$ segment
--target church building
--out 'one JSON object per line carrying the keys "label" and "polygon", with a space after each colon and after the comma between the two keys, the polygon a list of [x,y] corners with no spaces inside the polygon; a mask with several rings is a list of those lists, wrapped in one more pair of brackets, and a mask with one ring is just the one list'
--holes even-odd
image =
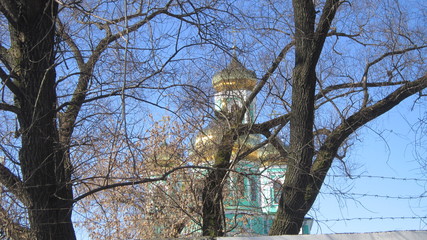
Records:
{"label": "church building", "polygon": [[[254,236],[267,235],[277,210],[280,192],[287,168],[286,159],[281,158],[278,152],[271,144],[267,144],[251,153],[241,160],[235,161],[238,155],[254,147],[266,139],[265,137],[255,134],[246,134],[238,138],[233,149],[231,170],[224,190],[224,208],[227,224],[226,228],[227,236]],[[215,91],[214,100],[214,108],[217,118],[221,118],[221,114],[231,116],[242,108],[257,84],[257,78],[255,72],[247,69],[234,55],[226,68],[216,73],[212,79],[212,84]],[[226,123],[214,120],[195,140],[196,151],[202,154],[206,163],[213,162],[213,152],[219,140],[217,133],[226,127]],[[251,124],[255,123],[257,114],[256,102],[254,99],[246,111],[242,123]],[[305,221],[301,233],[308,234],[311,227],[307,223],[313,221]]]}

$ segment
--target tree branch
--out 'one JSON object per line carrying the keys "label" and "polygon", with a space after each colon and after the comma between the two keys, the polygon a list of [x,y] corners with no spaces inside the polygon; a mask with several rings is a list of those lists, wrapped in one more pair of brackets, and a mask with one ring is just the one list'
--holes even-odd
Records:
{"label": "tree branch", "polygon": [[10,67],[11,63],[10,58],[10,54],[8,49],[1,45],[1,42],[0,45],[0,59],[10,71],[11,68]]}
{"label": "tree branch", "polygon": [[7,168],[2,164],[0,162],[0,183],[4,185],[14,196],[26,206],[30,205],[29,197],[20,178],[14,174]]}
{"label": "tree branch", "polygon": [[30,230],[27,228],[22,226],[18,223],[17,222],[12,220],[13,218],[8,214],[7,210],[0,206],[0,228],[2,231],[6,236],[7,237],[11,239],[22,240],[30,240]]}
{"label": "tree branch", "polygon": [[315,37],[314,58],[317,64],[317,61],[323,48],[324,43],[329,31],[337,10],[340,4],[340,0],[327,0],[322,11],[322,14],[319,20],[315,34]]}
{"label": "tree branch", "polygon": [[394,91],[386,97],[372,106],[366,107],[355,113],[349,117],[330,133],[320,148],[316,158],[311,169],[312,182],[308,185],[306,195],[308,197],[313,201],[314,201],[328,171],[332,164],[333,160],[336,156],[339,148],[346,139],[359,128],[374,119],[385,113],[409,97],[426,88],[427,88],[427,74],[412,82],[408,82]]}
{"label": "tree branch", "polygon": [[[68,108],[64,114],[62,119],[61,130],[61,140],[64,144],[68,142],[72,134],[74,129],[74,125],[81,108],[87,96],[88,86],[96,63],[99,59],[102,53],[108,48],[109,44],[115,41],[121,37],[137,30],[142,26],[149,22],[153,18],[167,11],[168,5],[166,7],[158,10],[149,15],[143,20],[133,25],[126,29],[115,34],[111,34],[111,32],[107,30],[107,36],[100,41],[94,50],[92,54],[84,65],[78,62],[82,60],[77,59],[79,66],[80,70],[82,74],[79,79]],[[72,41],[68,41],[73,51],[76,56],[81,56],[80,52]]]}
{"label": "tree branch", "polygon": [[180,166],[182,167],[177,167],[170,170],[166,172],[162,175],[160,177],[148,178],[141,179],[133,181],[129,181],[125,182],[111,184],[99,187],[91,190],[75,198],[74,201],[75,202],[79,201],[91,195],[104,190],[112,189],[118,187],[130,186],[135,185],[160,181],[163,181],[167,179],[167,177],[176,171],[184,169],[212,169],[211,167],[195,166]]}
{"label": "tree branch", "polygon": [[326,36],[331,28],[330,27],[333,20],[336,12],[340,4],[340,0],[327,0],[322,10],[322,14],[319,20],[316,31],[317,37],[316,35],[317,38],[322,37],[322,38],[326,37]]}
{"label": "tree branch", "polygon": [[18,21],[18,14],[15,14],[18,12],[18,8],[17,1],[13,0],[3,0],[1,1],[0,2],[0,10],[8,20],[11,24],[16,24]]}
{"label": "tree branch", "polygon": [[9,75],[0,67],[0,77],[4,85],[14,94],[19,97],[22,96],[22,93],[18,86],[15,84],[13,82]]}
{"label": "tree branch", "polygon": [[286,124],[287,123],[283,123],[272,135],[269,130],[264,133],[264,136],[268,138],[269,141],[275,148],[280,154],[280,157],[284,159],[286,159],[288,156],[288,151],[282,142],[277,136],[280,131]]}
{"label": "tree branch", "polygon": [[291,113],[288,113],[267,121],[263,123],[255,124],[247,127],[250,128],[250,133],[253,134],[263,134],[270,129],[278,126],[281,125],[285,126],[290,120]]}
{"label": "tree branch", "polygon": [[84,69],[84,60],[80,50],[69,34],[66,32],[65,27],[62,23],[58,17],[57,22],[58,29],[57,27],[57,32],[65,41],[71,49],[72,53],[73,53],[77,63],[80,70]]}
{"label": "tree branch", "polygon": [[423,46],[417,47],[419,46],[415,46],[413,47],[412,47],[400,50],[397,50],[385,53],[373,61],[368,63],[365,68],[365,70],[362,76],[361,82],[363,86],[364,94],[364,98],[363,102],[362,107],[366,107],[368,104],[369,97],[368,86],[368,75],[370,67],[371,67],[386,58],[390,56],[398,55],[399,54],[403,54],[410,51],[417,50],[427,47],[427,46]]}
{"label": "tree branch", "polygon": [[239,119],[240,123],[244,117],[245,113],[250,106],[252,102],[256,97],[270,78],[271,76],[276,70],[284,58],[287,52],[295,45],[295,41],[292,41],[286,45],[281,51],[276,58],[275,58],[270,67],[260,80],[244,104],[244,106],[241,111],[238,119]]}
{"label": "tree branch", "polygon": [[4,103],[0,103],[0,110],[4,110],[7,111],[12,112],[18,115],[20,114],[20,109],[18,107]]}
{"label": "tree branch", "polygon": [[415,46],[399,50],[390,51],[383,54],[382,55],[371,62],[368,63],[365,68],[365,72],[364,72],[363,76],[367,75],[370,67],[381,61],[387,57],[396,55],[403,54],[407,52],[415,50],[419,50],[427,47],[427,46],[423,45],[424,46]]}
{"label": "tree branch", "polygon": [[[337,90],[349,88],[360,88],[364,87],[364,83],[358,82],[360,83],[348,83],[333,85],[320,90],[317,94],[316,93],[315,100],[319,100],[327,94],[335,90]],[[408,81],[400,81],[398,82],[382,82],[366,83],[366,87],[380,87],[389,86],[402,85],[408,83]]]}

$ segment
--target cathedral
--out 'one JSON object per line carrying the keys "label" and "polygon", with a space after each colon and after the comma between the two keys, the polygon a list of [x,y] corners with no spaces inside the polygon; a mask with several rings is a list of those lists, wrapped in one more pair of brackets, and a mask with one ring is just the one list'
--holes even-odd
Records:
{"label": "cathedral", "polygon": [[[256,134],[248,134],[239,137],[234,146],[230,174],[225,185],[224,208],[227,225],[226,229],[228,236],[254,236],[267,235],[277,210],[280,193],[287,169],[286,160],[281,158],[277,150],[272,145],[267,144],[249,154],[241,160],[236,161],[236,156],[262,142],[265,138]],[[257,84],[257,78],[255,72],[247,69],[234,55],[226,68],[216,73],[212,79],[212,84],[215,91],[214,100],[214,109],[218,120],[223,115],[231,116],[242,108]],[[219,139],[216,133],[227,127],[227,122],[213,121],[200,133],[195,141],[196,151],[203,154],[204,160],[209,166],[209,162],[214,162],[213,152]],[[242,121],[247,124],[255,124],[257,109],[255,99],[247,109]],[[305,221],[301,233],[308,234],[310,230],[312,221]]]}

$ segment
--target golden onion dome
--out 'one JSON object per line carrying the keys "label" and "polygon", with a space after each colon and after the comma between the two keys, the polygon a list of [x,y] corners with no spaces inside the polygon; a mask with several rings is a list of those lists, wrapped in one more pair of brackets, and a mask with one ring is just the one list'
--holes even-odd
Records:
{"label": "golden onion dome", "polygon": [[[257,82],[257,80],[255,72],[247,69],[238,60],[234,55],[231,61],[226,68],[218,72],[213,76],[212,81],[213,87],[218,92],[236,90],[253,90]],[[213,121],[195,137],[193,144],[193,156],[196,156],[195,163],[199,163],[214,162],[214,156],[220,144],[222,134],[226,129],[223,128],[228,126],[220,121]],[[245,157],[246,161],[258,162],[264,164],[273,164],[285,162],[286,160],[282,159],[278,151],[270,144],[266,144],[266,145],[255,150]],[[235,156],[254,148],[261,143],[261,137],[256,134],[247,134],[238,137],[233,146],[233,155]]]}
{"label": "golden onion dome", "polygon": [[248,69],[244,67],[242,63],[241,64],[237,58],[234,55],[229,65],[224,69],[218,72],[213,76],[212,81],[213,86],[215,90],[219,92],[227,90],[253,90],[257,82],[257,80],[255,72]]}

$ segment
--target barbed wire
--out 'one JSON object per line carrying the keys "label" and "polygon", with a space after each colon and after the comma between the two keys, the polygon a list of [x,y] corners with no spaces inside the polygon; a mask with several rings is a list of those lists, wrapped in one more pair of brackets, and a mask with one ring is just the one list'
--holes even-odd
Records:
{"label": "barbed wire", "polygon": [[[386,220],[390,220],[394,221],[401,220],[427,220],[427,216],[390,216],[386,217],[359,217],[347,218],[325,219],[314,219],[314,221],[319,222],[333,222],[354,221],[367,221]],[[125,219],[117,219],[119,218],[114,219],[108,218],[108,219],[82,220],[76,220],[71,222],[75,224],[86,224],[92,222],[92,223],[101,224],[104,222],[107,223],[122,223],[126,222],[129,223],[143,221],[153,221],[153,219],[158,220],[174,220],[177,218],[169,217],[165,217],[161,218],[155,217],[147,218]],[[39,223],[42,225],[63,224],[70,223],[66,221],[50,223]]]}
{"label": "barbed wire", "polygon": [[427,216],[402,216],[398,217],[361,217],[347,218],[327,219],[315,219],[315,221],[320,222],[333,222],[352,221],[357,221],[355,220],[364,221],[384,220],[423,220],[427,219]]}
{"label": "barbed wire", "polygon": [[369,175],[357,175],[353,176],[345,175],[328,175],[331,177],[338,177],[354,179],[366,178],[370,178],[387,180],[391,180],[406,181],[412,181],[423,182],[427,182],[427,179],[423,178],[416,178],[398,177],[383,176]]}
{"label": "barbed wire", "polygon": [[[427,182],[427,178],[412,178],[402,177],[404,178],[398,177],[383,176],[373,175],[357,175],[353,176],[345,175],[327,175],[330,177],[344,178],[355,179],[368,178],[388,180],[406,181]],[[142,176],[138,178],[118,177],[117,178],[111,177],[101,177],[98,179],[103,179],[116,180],[115,184],[116,183],[122,181],[138,181],[144,179],[150,179],[154,177],[152,176]],[[27,189],[33,188],[37,188],[51,186],[57,186],[56,182],[50,184],[42,184],[30,186],[23,186]],[[90,182],[88,183],[93,184],[93,186],[99,187],[103,187],[105,185],[99,185],[99,183],[95,182]],[[201,168],[208,169],[209,167],[190,166],[187,168]],[[175,182],[186,182],[186,180],[175,180]],[[80,183],[79,181],[75,180],[72,184]],[[163,182],[166,180],[160,180],[157,182]],[[260,175],[258,174],[246,174],[249,175]],[[84,180],[82,181],[86,180],[88,179],[82,179]]]}
{"label": "barbed wire", "polygon": [[321,194],[333,195],[337,195],[361,197],[372,197],[381,198],[392,199],[407,200],[420,199],[427,198],[427,195],[423,194],[419,195],[405,196],[401,196],[381,195],[377,194],[359,193],[344,192],[340,192],[336,191],[338,192],[321,192]]}

